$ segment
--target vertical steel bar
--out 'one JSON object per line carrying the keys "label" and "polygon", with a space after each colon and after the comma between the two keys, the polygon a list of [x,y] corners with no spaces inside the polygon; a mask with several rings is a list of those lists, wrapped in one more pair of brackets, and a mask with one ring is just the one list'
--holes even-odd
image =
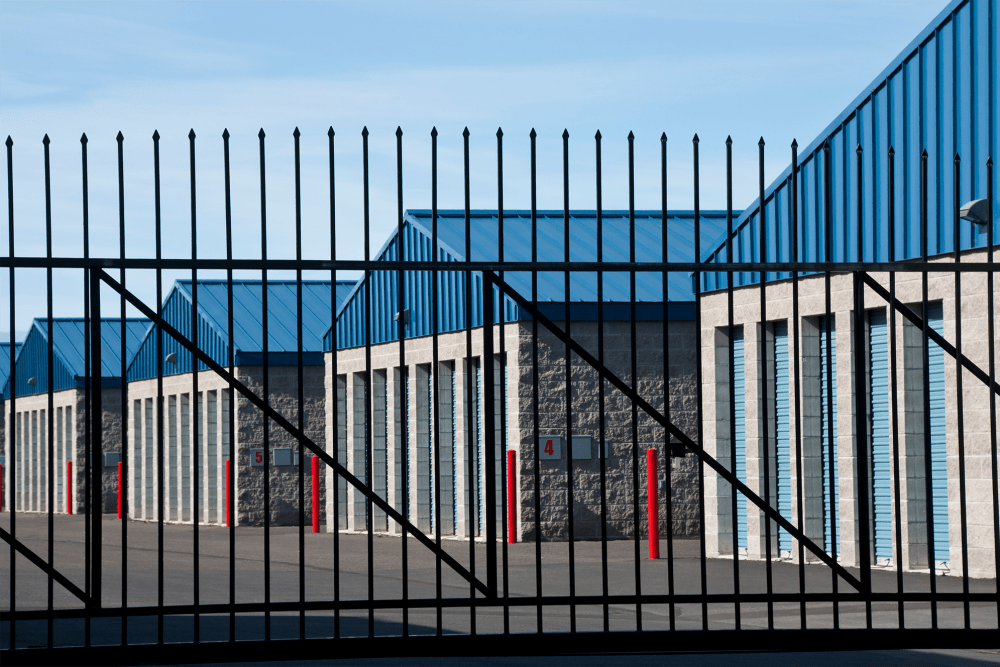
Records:
{"label": "vertical steel bar", "polygon": [[91,470],[90,491],[92,495],[90,510],[92,514],[91,571],[91,599],[93,607],[101,608],[102,592],[102,524],[104,507],[102,478],[103,444],[102,421],[103,410],[101,391],[101,326],[100,279],[95,275],[90,282],[90,349],[91,365],[90,369],[91,385],[91,419],[90,423],[92,459]]}
{"label": "vertical steel bar", "polygon": [[[704,461],[699,456],[698,463],[698,492],[700,555],[700,589],[703,595],[702,610],[702,629],[708,630],[708,605],[707,566],[705,513]],[[701,263],[700,192],[699,140],[696,133],[692,139],[693,149],[694,238],[694,262]],[[696,436],[700,447],[704,445],[702,368],[702,348],[699,342],[696,346]],[[701,330],[701,271],[694,271],[692,281],[694,288],[696,328],[699,337]]]}
{"label": "vertical steel bar", "polygon": [[[861,573],[862,593],[865,598],[866,628],[872,628],[872,599],[871,567],[873,550],[871,535],[871,479],[869,465],[873,465],[870,447],[868,425],[871,418],[870,397],[866,387],[869,376],[865,364],[870,355],[866,341],[866,328],[868,320],[866,315],[864,289],[860,272],[855,272],[853,278],[855,321],[854,335],[855,349],[855,395],[856,399],[857,467],[858,507],[860,530],[860,555],[859,562]],[[857,261],[863,263],[864,228],[863,149],[860,143],[856,147]]]}
{"label": "vertical steel bar", "polygon": [[[435,556],[436,635],[441,637],[443,633],[442,584],[441,535],[440,482],[440,470],[442,462],[440,456],[440,392],[439,329],[439,272],[435,270],[431,273],[432,291],[432,356],[433,412],[434,419],[433,428],[434,509],[435,523],[435,541],[438,551]],[[432,126],[431,137],[431,222],[432,239],[431,243],[432,259],[437,262],[441,257],[438,238],[437,145],[437,128]],[[453,432],[456,425],[452,424]],[[451,457],[455,456],[454,449]]]}
{"label": "vertical steel bar", "polygon": [[576,633],[576,606],[574,600],[576,593],[575,566],[574,499],[573,450],[573,423],[572,364],[570,343],[572,332],[571,326],[572,322],[570,307],[571,292],[569,264],[570,260],[570,236],[569,189],[569,151],[568,144],[569,136],[568,129],[564,129],[562,136],[563,160],[563,237],[565,270],[564,275],[564,326],[567,338],[565,346],[565,365],[566,431],[568,448],[566,460],[567,490],[568,564],[570,607],[570,633]]}
{"label": "vertical steel bar", "polygon": [[[931,627],[937,629],[936,570],[934,551],[933,499],[931,453],[931,435],[929,381],[929,345],[927,315],[928,311],[928,274],[925,270],[922,274],[922,303],[921,316],[924,320],[921,337],[923,404],[924,467],[925,504],[927,539],[927,554],[931,600]],[[927,176],[928,154],[925,148],[921,154],[921,198],[920,227],[921,258],[926,264],[928,256],[928,199],[929,193]]]}
{"label": "vertical steel bar", "polygon": [[[12,263],[9,268],[9,320],[11,329],[9,386],[11,387],[9,428],[12,435],[9,437],[11,457],[9,467],[10,521],[9,565],[10,571],[9,596],[9,608],[12,615],[16,613],[16,559],[15,555],[17,499],[17,457],[16,384],[15,347],[14,332],[16,328],[15,291],[15,270]],[[15,253],[14,236],[14,208],[12,138],[8,135],[5,142],[6,149],[8,206],[8,247],[9,257],[12,261]],[[87,193],[86,180],[86,138],[84,134],[82,140],[83,197],[84,225],[86,230]],[[16,650],[16,620],[12,617],[9,623],[9,645],[11,650]],[[85,618],[85,641],[89,642],[89,578],[85,584],[88,601],[86,605],[88,613]],[[89,569],[89,560],[85,567],[85,576]],[[89,538],[89,527],[86,536]]]}
{"label": "vertical steel bar", "polygon": [[[537,633],[543,633],[543,607],[541,602],[543,593],[541,544],[542,540],[540,492],[539,419],[539,407],[538,330],[537,318],[532,317],[532,377],[533,473],[535,544],[535,576],[537,605],[536,610],[536,621]],[[537,191],[536,132],[533,127],[529,135],[530,141],[531,259],[533,265],[538,262],[537,241]],[[538,303],[538,280],[537,271],[532,267],[531,303]],[[602,477],[602,503],[604,497]]]}
{"label": "vertical steel bar", "polygon": [[[200,643],[200,567],[199,518],[201,472],[200,449],[199,445],[200,435],[199,420],[200,416],[199,385],[199,364],[193,352],[191,356],[192,390],[190,404],[191,452],[193,468],[192,479],[191,513],[193,528],[193,551],[192,556],[193,578],[194,625],[194,643]],[[195,153],[195,133],[192,127],[188,135],[189,141],[191,227],[191,260],[197,260],[196,174]],[[191,332],[191,342],[196,350],[199,346],[198,285],[197,268],[192,268],[192,299],[190,320]]]}
{"label": "vertical steel bar", "polygon": [[[672,523],[673,519],[672,504],[672,461],[671,436],[668,430],[664,428],[664,449],[665,487],[664,496],[667,550],[667,572],[668,594],[672,598],[675,592],[674,581],[673,542]],[[671,420],[670,389],[670,356],[669,333],[669,274],[665,269],[661,275],[663,330],[664,415],[668,424]],[[667,137],[664,131],[660,136],[661,150],[661,259],[664,264],[669,264],[668,194],[667,187]],[[676,609],[673,600],[668,604],[669,624],[670,631],[676,629]]]}
{"label": "vertical steel bar", "polygon": [[[330,205],[330,237],[331,281],[331,369],[330,383],[333,406],[329,413],[332,417],[333,448],[335,460],[340,461],[339,438],[339,382],[337,314],[338,309],[337,290],[336,215],[335,178],[335,133],[331,125],[328,130]],[[340,476],[335,470],[332,476],[332,490],[328,488],[327,493],[332,493],[333,505],[332,516],[327,515],[327,526],[333,525],[334,591],[334,639],[340,639],[340,591],[339,494]]]}
{"label": "vertical steel bar", "polygon": [[[299,464],[297,467],[298,481],[299,531],[298,541],[299,551],[299,638],[305,640],[305,496],[304,485],[305,451],[302,441],[298,441]],[[303,289],[301,268],[296,269],[296,334],[297,356],[297,412],[298,428],[304,431],[305,425],[304,404],[303,311]],[[296,260],[299,264],[302,260],[301,176],[300,161],[300,133],[297,127],[293,130],[294,146],[295,198],[295,226]],[[335,301],[330,305],[335,309]]]}
{"label": "vertical steel bar", "polygon": [[[482,502],[484,511],[483,524],[485,531],[485,559],[487,586],[491,597],[497,597],[498,592],[496,543],[497,537],[496,503],[497,499],[496,476],[496,444],[495,379],[494,333],[495,325],[493,310],[494,298],[492,280],[488,281],[485,272],[481,278],[482,292],[482,325],[483,349],[481,358],[482,376],[482,396],[483,450],[481,454],[483,462],[482,468],[483,476]],[[470,191],[467,184],[466,191]]]}
{"label": "vertical steel bar", "polygon": [[[397,256],[401,264],[397,274],[398,310],[399,362],[405,377],[409,377],[409,370],[406,365],[405,344],[407,318],[405,280],[405,273],[401,265],[406,259],[404,231],[403,202],[402,139],[403,134],[401,127],[397,127],[396,133],[397,181]],[[409,636],[409,580],[407,531],[404,527],[401,531],[402,563],[402,589],[403,637]],[[366,414],[371,416],[371,366],[369,362],[366,367],[366,395],[368,399]],[[410,439],[408,416],[404,419],[403,432],[404,451],[410,456],[409,437]],[[412,520],[407,488],[402,495],[404,508],[403,515],[408,520]],[[369,498],[367,504],[369,545],[372,544],[372,510]],[[371,452],[371,428],[367,432],[366,451]],[[369,489],[372,481],[371,466],[367,466],[366,475]],[[466,190],[468,193],[468,154],[466,148]],[[408,386],[405,381],[401,384],[408,392]]]}
{"label": "vertical steel bar", "polygon": [[50,172],[50,140],[47,134],[43,138],[44,157],[46,258],[51,263],[46,268],[47,320],[46,370],[47,418],[47,455],[46,483],[47,537],[47,558],[49,569],[47,576],[47,646],[52,649],[54,640],[54,580],[52,575],[54,564],[54,483],[54,397],[53,393],[54,373],[54,339],[52,269],[51,265],[52,251],[51,181]]}
{"label": "vertical steel bar", "polygon": [[[987,312],[989,373],[990,385],[994,386],[996,374],[995,351],[996,346],[995,325],[994,294],[994,236],[995,232],[993,163],[991,155],[986,161],[987,184],[988,234],[987,245],[989,270],[987,274]],[[995,579],[1000,570],[1000,481],[998,479],[997,442],[997,411],[995,391],[990,391],[990,436],[994,553]],[[997,608],[998,626],[1000,626],[1000,580],[997,580]]]}
{"label": "vertical steel bar", "polygon": [[[500,434],[503,448],[501,458],[501,507],[505,509],[501,513],[501,535],[508,535],[508,525],[516,530],[518,523],[517,516],[507,511],[508,506],[507,477],[513,472],[508,470],[508,458],[506,450],[508,441],[507,368],[507,361],[505,345],[506,331],[506,320],[505,295],[498,291],[497,310],[499,314],[499,358],[502,365],[502,392]],[[502,128],[497,129],[497,139],[498,261],[500,265],[499,278],[502,285],[505,275],[503,270],[504,256],[504,225]],[[510,633],[508,540],[501,539],[501,551],[503,579],[504,617],[504,634]],[[510,491],[512,497],[518,487],[515,485]],[[435,435],[438,427],[435,423]],[[521,507],[518,502],[514,507]]]}
{"label": "vertical steel bar", "polygon": [[[84,471],[83,492],[84,520],[84,551],[85,591],[88,597],[85,606],[87,613],[84,620],[84,647],[91,647],[91,616],[92,610],[91,563],[92,526],[90,489],[92,452],[90,439],[91,409],[91,383],[90,334],[91,324],[90,283],[98,278],[88,269],[84,281],[84,366],[85,370],[84,413]],[[82,204],[83,252],[85,260],[89,258],[89,195],[87,153],[88,138],[84,132],[81,136],[82,181]],[[12,623],[11,630],[12,640],[14,635],[14,627]],[[12,363],[11,370],[13,376],[14,367]],[[11,252],[13,252],[13,242],[11,242]],[[14,386],[13,378],[10,385]],[[14,571],[12,561],[12,576]],[[13,288],[11,292],[13,298]]]}
{"label": "vertical steel bar", "polygon": [[[638,421],[638,406],[635,401],[631,401],[632,477],[632,493],[634,536],[633,534],[634,570],[634,588],[637,602],[635,607],[636,631],[642,632],[641,577],[641,520],[639,494]],[[629,271],[630,327],[630,378],[632,392],[638,392],[637,367],[636,286],[636,271]],[[634,158],[634,133],[630,131],[628,137],[628,184],[629,206],[629,261],[634,263],[636,259],[634,179],[635,175]]]}
{"label": "vertical steel bar", "polygon": [[[964,628],[971,629],[971,614],[969,598],[968,536],[966,493],[965,449],[964,426],[963,365],[956,362],[956,405],[959,483],[959,496],[961,548]],[[957,359],[962,357],[962,326],[961,259],[960,207],[961,203],[961,158],[957,152],[954,159],[953,227],[956,271],[954,277],[955,311],[955,343]],[[926,325],[929,326],[929,319],[924,315]]]}
{"label": "vertical steel bar", "polygon": [[[157,642],[161,646],[164,642],[165,619],[164,612],[165,581],[164,576],[164,520],[166,481],[164,454],[163,373],[163,333],[161,325],[157,323],[155,327],[157,398],[156,406],[157,434],[156,444],[158,477],[157,506]],[[162,270],[160,264],[162,257],[160,169],[159,164],[159,133],[155,129],[152,136],[153,142],[154,174],[154,200],[156,305],[158,319],[162,317]]]}
{"label": "vertical steel bar", "polygon": [[[266,642],[271,640],[270,588],[270,474],[271,470],[270,455],[270,418],[262,412],[264,469],[262,473],[264,492],[264,632]],[[269,407],[269,341],[268,324],[269,320],[268,305],[268,273],[266,267],[262,272],[261,292],[262,342],[262,386],[263,400]],[[266,182],[265,143],[265,131],[261,128],[258,134],[259,146],[261,213],[261,260],[267,260]],[[235,410],[235,405],[230,408]]]}
{"label": "vertical steel bar", "polygon": [[[603,632],[610,632],[609,605],[608,549],[607,542],[607,448],[605,428],[604,369],[604,324],[603,271],[599,270],[597,276],[597,334],[598,370],[598,420],[599,440],[600,480],[601,553]],[[599,130],[595,133],[596,219],[597,261],[599,266],[603,261],[603,227],[601,135]],[[536,467],[537,471],[537,432],[536,434]]]}
{"label": "vertical steel bar", "polygon": [[[478,510],[478,478],[475,465],[480,443],[474,442],[475,429],[471,427],[473,414],[480,418],[473,410],[472,403],[477,395],[473,392],[472,315],[472,272],[467,270],[465,274],[465,318],[466,340],[466,399],[467,476],[469,493],[467,516],[470,561],[469,570],[475,576],[475,539],[479,517]],[[465,262],[471,261],[471,228],[469,154],[469,131],[467,127],[463,131],[463,145]],[[470,598],[470,633],[474,635],[477,629],[477,619],[475,602],[476,592],[474,584],[471,580],[469,592]],[[481,411],[483,406],[478,406],[477,410]]]}
{"label": "vertical steel bar", "polygon": [[[896,315],[894,311],[890,310],[889,324],[890,358],[890,390],[893,443],[893,482],[896,570],[897,593],[901,595],[904,589],[902,555],[902,531],[899,438],[900,440],[897,366]],[[888,178],[887,200],[888,246],[888,258],[891,263],[896,261],[895,250],[895,151],[891,145],[888,150],[887,170]],[[902,629],[905,625],[905,610],[902,598],[898,604],[898,627]],[[889,272],[890,300],[895,300],[895,272]]]}
{"label": "vertical steel bar", "polygon": [[[827,421],[824,426],[827,435],[828,489],[829,506],[823,509],[830,513],[830,534],[827,550],[835,562],[838,557],[837,539],[838,527],[837,497],[839,490],[834,482],[837,478],[836,471],[839,464],[834,455],[835,451],[833,407],[835,403],[833,393],[833,382],[836,372],[836,366],[832,338],[835,330],[832,306],[832,274],[828,269],[824,275],[825,312],[824,316],[825,338],[825,348],[822,352],[825,356],[827,367],[826,380],[827,410]],[[833,261],[833,209],[832,162],[830,142],[826,139],[823,146],[824,174],[824,258],[828,263]],[[839,579],[836,571],[831,571],[831,591],[833,595],[832,618],[834,630],[839,628]]]}
{"label": "vertical steel bar", "polygon": [[[798,271],[793,271],[791,276],[792,284],[792,317],[793,357],[794,411],[796,423],[795,455],[796,461],[796,491],[798,528],[805,531],[803,486],[802,479],[802,432],[800,362],[799,313],[799,290]],[[790,241],[791,261],[797,264],[799,260],[798,246],[799,240],[798,228],[799,196],[798,186],[799,170],[797,141],[793,139],[791,146],[792,152],[791,193],[791,237]],[[798,557],[799,593],[804,596],[806,588],[805,577],[805,560],[804,547],[802,541],[798,541]],[[804,599],[800,603],[800,627],[804,630],[807,626],[806,605]]]}
{"label": "vertical steel bar", "polygon": [[[232,223],[229,137],[228,128],[223,133],[226,243],[227,273],[227,364],[230,375],[228,386],[228,406],[227,416],[229,427],[229,459],[231,463],[230,475],[238,469],[239,459],[235,450],[235,393],[233,381],[235,377],[233,314]],[[235,576],[236,548],[235,529],[237,521],[235,510],[236,481],[237,477],[233,475],[233,485],[232,492],[227,494],[226,498],[228,523],[229,561],[229,642],[235,642],[236,630],[235,598],[236,590]]]}
{"label": "vertical steel bar", "polygon": [[[758,364],[759,381],[761,440],[764,445],[757,450],[762,453],[764,500],[767,505],[771,505],[771,492],[770,469],[771,447],[769,436],[769,427],[770,411],[767,397],[768,349],[767,338],[766,283],[768,272],[764,269],[759,273],[760,283],[760,322],[758,332],[758,352],[760,360]],[[767,223],[765,189],[765,174],[764,165],[765,143],[762,136],[758,142],[759,154],[759,190],[758,211],[760,231],[760,261],[766,264],[768,255],[767,240]],[[768,630],[774,629],[773,598],[772,546],[771,541],[772,521],[765,516],[761,517],[764,524],[767,609]]]}
{"label": "vertical steel bar", "polygon": [[[119,493],[122,497],[121,536],[121,605],[122,609],[121,626],[121,645],[128,645],[127,607],[128,591],[128,547],[127,530],[130,507],[129,496],[131,468],[128,453],[128,441],[129,414],[127,370],[128,357],[127,353],[126,304],[124,293],[126,286],[126,272],[124,268],[120,271],[122,290],[120,297],[119,346],[120,362],[120,390],[122,411],[121,454],[121,464],[122,472],[119,483]],[[123,136],[120,131],[117,136],[118,159],[119,253],[121,260],[126,259],[125,246],[126,236],[124,191]]]}
{"label": "vertical steel bar", "polygon": [[[731,469],[736,475],[737,446],[736,437],[735,364],[734,288],[733,283],[734,275],[731,269],[727,274],[728,369],[729,397],[729,415],[730,461]],[[731,529],[733,561],[733,583],[736,600],[734,604],[734,629],[741,629],[740,578],[738,522],[738,491],[732,486],[730,493]],[[732,137],[727,135],[726,146],[726,160],[727,234],[726,238],[727,260],[731,265],[734,261],[733,252],[733,204],[732,181]]]}
{"label": "vertical steel bar", "polygon": [[[368,139],[369,133],[366,126],[362,129],[363,170],[364,258],[366,262],[371,260],[370,251],[370,198],[368,176]],[[373,538],[370,528],[371,504],[366,498],[366,525],[369,529],[367,537],[367,575],[368,615],[368,636],[374,638],[374,608],[372,604],[374,597],[374,563]],[[365,382],[370,384],[371,366],[371,345],[372,273],[366,268],[364,279],[365,337]],[[366,452],[370,452],[370,429],[366,425],[371,413],[368,386],[365,386],[365,408],[366,412],[365,437]],[[406,531],[401,526],[402,552],[406,553]],[[403,516],[408,519],[408,511],[405,504],[406,493],[403,493]],[[397,257],[401,258],[401,238],[397,237]],[[405,362],[400,358],[400,372],[405,373]],[[368,480],[370,467],[365,464],[365,479]],[[402,441],[406,443],[405,421]],[[405,575],[402,584],[405,592],[407,584]],[[406,627],[406,612],[404,608],[404,631]]]}

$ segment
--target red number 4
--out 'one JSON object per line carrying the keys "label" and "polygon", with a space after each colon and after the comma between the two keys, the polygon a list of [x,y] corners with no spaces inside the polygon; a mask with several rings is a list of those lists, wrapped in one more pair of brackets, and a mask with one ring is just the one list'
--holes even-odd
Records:
{"label": "red number 4", "polygon": [[548,439],[545,444],[544,451],[546,454],[551,456],[554,455],[554,448],[552,439]]}

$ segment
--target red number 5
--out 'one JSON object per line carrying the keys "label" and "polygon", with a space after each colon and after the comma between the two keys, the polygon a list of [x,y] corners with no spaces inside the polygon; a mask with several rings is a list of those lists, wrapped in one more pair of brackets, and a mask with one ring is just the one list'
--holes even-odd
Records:
{"label": "red number 5", "polygon": [[262,463],[263,461],[262,451],[256,451],[255,454],[256,463]]}

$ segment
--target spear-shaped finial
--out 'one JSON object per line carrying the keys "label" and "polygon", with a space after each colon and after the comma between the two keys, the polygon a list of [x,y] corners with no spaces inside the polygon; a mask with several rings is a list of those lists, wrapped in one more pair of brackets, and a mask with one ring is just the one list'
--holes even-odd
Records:
{"label": "spear-shaped finial", "polygon": [[298,139],[300,136],[300,132],[298,128],[299,127],[295,127],[293,133],[292,133],[294,138]]}
{"label": "spear-shaped finial", "polygon": [[401,137],[403,134],[403,130],[402,132],[401,126],[397,126],[397,129],[395,133],[397,137]]}
{"label": "spear-shaped finial", "polygon": [[46,134],[45,134],[42,141],[43,145],[47,145],[46,146],[50,144],[50,140],[48,135]]}
{"label": "spear-shaped finial", "polygon": [[496,135],[498,138],[502,138],[503,134],[502,129],[503,128],[499,127],[498,128]]}
{"label": "spear-shaped finial", "polygon": [[663,133],[662,131],[660,139],[661,143],[666,143],[667,141],[667,136],[664,131]]}
{"label": "spear-shaped finial", "polygon": [[600,130],[597,130],[595,134],[595,139],[600,140],[602,137]]}
{"label": "spear-shaped finial", "polygon": [[196,137],[195,130],[194,132],[193,128],[189,131],[188,138],[193,141]]}
{"label": "spear-shaped finial", "polygon": [[700,140],[697,133],[695,133],[693,137],[692,142],[696,144],[700,142]]}
{"label": "spear-shaped finial", "polygon": [[762,136],[761,136],[759,140],[758,145],[759,147],[763,147],[765,144],[765,142]]}
{"label": "spear-shaped finial", "polygon": [[258,136],[260,140],[264,139],[266,135],[262,127],[259,131]]}
{"label": "spear-shaped finial", "polygon": [[333,138],[335,135],[334,129],[330,126],[327,133],[330,138]]}
{"label": "spear-shaped finial", "polygon": [[564,131],[562,134],[562,138],[564,139],[568,139],[569,137],[568,129],[564,129]]}
{"label": "spear-shaped finial", "polygon": [[230,137],[230,135],[227,128],[224,128],[224,130],[222,136],[227,141]]}
{"label": "spear-shaped finial", "polygon": [[731,146],[733,142],[732,143],[731,135],[729,135],[726,140],[725,142],[727,146]]}
{"label": "spear-shaped finial", "polygon": [[467,138],[471,135],[470,134],[468,127],[466,126],[463,131],[462,136],[463,134],[463,137]]}
{"label": "spear-shaped finial", "polygon": [[537,134],[534,128],[532,128],[529,134],[529,136],[530,138],[535,139],[537,135]]}
{"label": "spear-shaped finial", "polygon": [[369,130],[368,132],[367,126],[364,126],[361,134],[362,134],[363,137],[367,137],[369,134]]}

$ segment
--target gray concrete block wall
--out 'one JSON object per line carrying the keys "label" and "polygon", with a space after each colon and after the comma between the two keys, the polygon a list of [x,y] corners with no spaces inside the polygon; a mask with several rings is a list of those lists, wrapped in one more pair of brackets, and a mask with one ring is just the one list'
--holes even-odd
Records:
{"label": "gray concrete block wall", "polygon": [[[948,465],[949,567],[953,573],[961,571],[961,505],[964,499],[967,518],[964,536],[968,544],[970,575],[994,577],[992,486],[988,388],[968,372],[963,372],[962,405],[964,457],[959,455],[957,363],[945,353],[946,447]],[[899,497],[893,497],[892,513],[901,512],[902,544],[894,544],[889,567],[927,568],[922,368],[919,331],[900,315],[894,315],[898,438],[890,422],[890,437],[898,440],[901,460],[890,457],[891,484],[899,483]],[[838,458],[839,561],[855,567],[864,556],[860,552],[855,389],[860,381],[870,391],[868,376],[855,377],[854,326],[864,326],[867,349],[867,313],[887,305],[872,289],[864,287],[866,320],[855,324],[852,276],[834,273],[831,280],[831,308],[837,334],[836,342]],[[798,316],[800,329],[802,408],[801,424],[803,509],[806,535],[819,541],[822,511],[821,470],[817,470],[815,443],[821,440],[818,399],[817,318],[826,311],[825,277],[809,276],[799,280]],[[705,295],[702,302],[702,341],[707,450],[728,465],[728,404],[719,378],[729,343],[723,339],[728,326],[726,291]],[[963,353],[982,369],[988,368],[989,347],[998,343],[988,339],[985,274],[964,274],[961,279],[962,306],[961,319]],[[706,526],[709,553],[720,556],[730,554],[729,487],[706,468]],[[756,374],[755,345],[746,337],[748,485],[762,489],[761,466],[751,467],[755,448],[751,420],[759,417],[759,397],[750,378]],[[955,343],[957,326],[954,273],[937,273],[928,278],[929,301],[943,303],[945,339]],[[749,331],[759,330],[760,287],[734,289],[734,323]],[[768,323],[793,317],[790,280],[767,284]],[[920,312],[921,278],[919,273],[897,273],[895,279],[897,299]],[[751,544],[760,542],[761,523],[751,515],[749,529]],[[984,261],[984,250],[963,252],[963,261]],[[791,452],[791,489],[796,493],[796,452]],[[872,273],[873,278],[888,290],[888,274]],[[797,524],[798,498],[793,497],[791,520]],[[944,257],[931,260],[948,265],[955,260]],[[865,369],[868,349],[859,352]],[[994,312],[996,330],[1000,332],[1000,316]],[[965,491],[960,490],[960,476],[965,473]]]}

